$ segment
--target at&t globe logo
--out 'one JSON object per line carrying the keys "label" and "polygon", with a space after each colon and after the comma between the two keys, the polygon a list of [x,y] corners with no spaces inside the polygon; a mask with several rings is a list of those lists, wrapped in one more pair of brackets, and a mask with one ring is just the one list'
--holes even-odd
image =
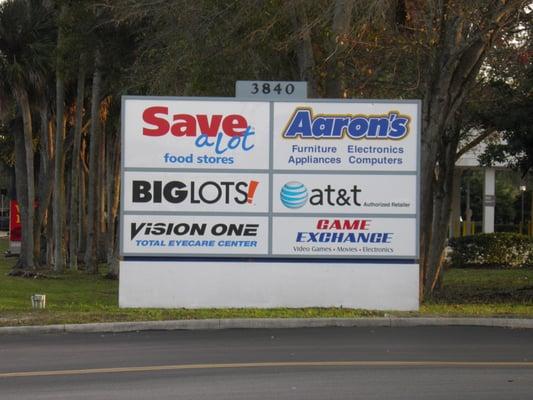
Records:
{"label": "at&t globe logo", "polygon": [[285,184],[281,189],[280,193],[280,197],[281,201],[285,207],[293,209],[302,207],[306,204],[309,195],[306,186],[299,182],[292,181]]}

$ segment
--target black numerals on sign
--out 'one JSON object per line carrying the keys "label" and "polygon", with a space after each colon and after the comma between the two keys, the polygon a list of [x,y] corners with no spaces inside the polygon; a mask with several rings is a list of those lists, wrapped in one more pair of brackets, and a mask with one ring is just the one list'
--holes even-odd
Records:
{"label": "black numerals on sign", "polygon": [[290,95],[294,92],[295,88],[293,84],[283,85],[279,83],[272,87],[271,83],[264,83],[261,85],[257,83],[252,83],[251,94],[257,94],[260,92],[263,94],[269,94],[273,92],[279,95],[285,94]]}

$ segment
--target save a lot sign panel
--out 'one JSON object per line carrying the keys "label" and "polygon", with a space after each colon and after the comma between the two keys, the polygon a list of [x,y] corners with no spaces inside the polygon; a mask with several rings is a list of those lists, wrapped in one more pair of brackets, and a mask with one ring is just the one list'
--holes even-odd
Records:
{"label": "save a lot sign panel", "polygon": [[224,99],[123,97],[123,174],[121,251],[124,257],[149,256],[166,258],[176,256],[288,259],[379,258],[415,259],[418,255],[417,224],[418,197],[419,105],[417,101],[350,102],[346,101],[268,102]]}

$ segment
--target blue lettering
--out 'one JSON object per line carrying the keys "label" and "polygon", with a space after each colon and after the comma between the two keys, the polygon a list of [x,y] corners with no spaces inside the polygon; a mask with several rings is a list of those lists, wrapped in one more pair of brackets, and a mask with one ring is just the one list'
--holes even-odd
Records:
{"label": "blue lettering", "polygon": [[360,115],[326,115],[312,116],[312,109],[304,108],[296,110],[283,133],[283,137],[288,138],[342,138],[344,134],[353,139],[361,139],[365,138],[378,139],[392,139],[396,140],[405,137],[409,131],[410,117],[393,112],[376,116]]}
{"label": "blue lettering", "polygon": [[356,232],[358,233],[350,232],[297,232],[296,238],[296,242],[329,243],[382,243],[391,244],[393,233],[369,232]]}
{"label": "blue lettering", "polygon": [[283,136],[286,137],[293,138],[297,136],[306,137],[311,137],[311,111],[308,109],[299,109],[293,116],[291,121]]}
{"label": "blue lettering", "polygon": [[313,121],[312,128],[313,137],[331,136],[334,118],[327,118],[319,117],[321,118],[317,118]]}
{"label": "blue lettering", "polygon": [[390,129],[388,133],[389,137],[393,139],[399,139],[403,137],[407,134],[408,130],[407,126],[409,122],[409,118],[405,117],[399,117],[398,114],[392,113],[389,116],[390,125]]}
{"label": "blue lettering", "polygon": [[348,126],[348,134],[350,137],[355,139],[362,138],[367,135],[368,131],[368,122],[366,118],[362,117],[359,117],[352,119]]}
{"label": "blue lettering", "polygon": [[200,148],[205,147],[215,147],[215,153],[219,155],[224,153],[229,150],[234,150],[240,147],[244,151],[249,151],[256,146],[253,144],[248,144],[247,139],[251,136],[255,135],[255,132],[251,130],[251,126],[248,126],[245,132],[240,136],[233,136],[226,140],[226,136],[223,132],[219,132],[213,139],[206,134],[202,134],[196,138],[195,143],[196,147]]}

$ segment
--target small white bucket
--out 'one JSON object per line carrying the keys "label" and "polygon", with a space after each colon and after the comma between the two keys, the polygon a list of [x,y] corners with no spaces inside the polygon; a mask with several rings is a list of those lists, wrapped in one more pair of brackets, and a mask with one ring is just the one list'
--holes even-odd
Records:
{"label": "small white bucket", "polygon": [[42,294],[35,294],[31,296],[32,308],[35,309],[44,309],[46,306],[46,295]]}

